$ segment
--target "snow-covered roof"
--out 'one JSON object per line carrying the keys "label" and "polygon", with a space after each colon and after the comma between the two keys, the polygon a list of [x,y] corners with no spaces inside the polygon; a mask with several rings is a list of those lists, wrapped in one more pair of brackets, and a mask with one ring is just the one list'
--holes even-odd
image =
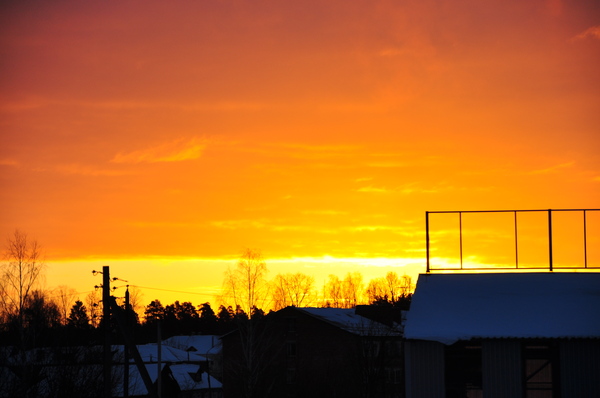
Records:
{"label": "snow-covered roof", "polygon": [[546,272],[542,273],[443,274],[423,274],[419,277],[404,331],[406,338],[436,341],[446,344],[451,344],[459,340],[469,340],[473,338],[600,338],[600,273],[580,273]]}
{"label": "snow-covered roof", "polygon": [[163,341],[163,344],[183,350],[191,350],[199,354],[218,354],[221,350],[221,343],[219,336],[209,335],[193,335],[189,336],[173,336]]}
{"label": "snow-covered roof", "polygon": [[[161,347],[161,362],[174,363],[205,360],[205,358],[193,352],[187,352],[181,349],[162,344]],[[158,347],[156,343],[149,343],[151,344],[137,345],[138,351],[144,363],[153,363],[158,361]],[[114,360],[121,361],[123,357],[123,348],[122,344],[117,346],[113,346],[113,351],[114,349],[117,353]],[[130,353],[130,362],[134,362],[133,355]]]}
{"label": "snow-covered roof", "polygon": [[207,375],[207,373],[202,373],[199,381],[195,380],[192,375],[197,373],[199,368],[198,365],[188,364],[178,364],[176,365],[171,365],[170,368],[172,374],[182,391],[206,389],[210,388],[213,389],[221,389],[223,384],[211,376]]}
{"label": "snow-covered roof", "polygon": [[324,308],[318,308],[306,307],[296,309],[325,321],[351,333],[366,336],[375,336],[400,335],[399,329],[391,328],[381,323],[373,321],[365,317],[356,314],[354,309]]}
{"label": "snow-covered roof", "polygon": [[[148,391],[144,383],[141,375],[136,365],[129,365],[129,381],[128,383],[129,387],[128,392],[130,396],[143,396],[148,394]],[[146,364],[145,367],[153,383],[155,383],[158,377],[158,369],[157,364]],[[125,396],[124,390],[123,381],[115,383],[114,388],[113,395],[119,397]],[[118,375],[121,377],[123,374],[123,365],[113,365],[113,373]],[[161,372],[167,364],[161,363]]]}

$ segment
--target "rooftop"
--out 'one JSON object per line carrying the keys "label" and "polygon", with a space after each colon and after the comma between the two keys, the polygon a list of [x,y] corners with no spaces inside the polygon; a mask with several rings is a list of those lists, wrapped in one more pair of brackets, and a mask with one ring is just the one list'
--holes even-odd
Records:
{"label": "rooftop", "polygon": [[582,272],[568,272],[552,273],[539,273],[424,274],[420,274],[405,327],[405,338],[427,340],[451,344],[459,340],[469,340],[475,338],[600,338],[600,273]]}

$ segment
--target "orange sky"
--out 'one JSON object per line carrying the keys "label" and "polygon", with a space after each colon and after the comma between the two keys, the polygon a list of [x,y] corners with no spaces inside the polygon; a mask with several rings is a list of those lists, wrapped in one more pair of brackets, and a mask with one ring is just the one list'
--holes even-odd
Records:
{"label": "orange sky", "polygon": [[227,268],[245,247],[261,248],[273,275],[280,272],[315,273],[319,286],[328,273],[364,272],[366,282],[391,270],[415,274],[424,270],[424,214],[426,210],[561,208],[599,208],[600,188],[600,7],[597,1],[416,1],[129,1],[123,2],[77,1],[30,2],[4,1],[0,7],[0,237],[19,227],[45,246],[48,258],[47,285],[68,284],[83,292],[100,282],[90,271],[110,264],[114,274],[136,285],[203,293],[193,296],[145,290],[146,299],[210,301]]}

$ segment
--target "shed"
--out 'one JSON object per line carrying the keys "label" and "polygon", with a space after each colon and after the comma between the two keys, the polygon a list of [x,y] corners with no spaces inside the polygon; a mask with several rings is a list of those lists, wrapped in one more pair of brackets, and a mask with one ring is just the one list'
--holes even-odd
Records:
{"label": "shed", "polygon": [[516,272],[512,273],[444,274],[420,274],[405,327],[406,349],[406,397],[481,397],[484,393],[486,398],[505,397],[600,397],[600,273],[582,272]]}

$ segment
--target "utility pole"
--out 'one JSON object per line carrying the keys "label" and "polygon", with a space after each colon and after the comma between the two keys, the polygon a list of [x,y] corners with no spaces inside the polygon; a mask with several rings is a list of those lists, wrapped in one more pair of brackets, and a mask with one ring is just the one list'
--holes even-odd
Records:
{"label": "utility pole", "polygon": [[157,394],[158,398],[162,398],[162,381],[161,372],[162,362],[162,348],[161,343],[162,339],[161,332],[161,323],[160,318],[157,322],[157,379]]}
{"label": "utility pole", "polygon": [[103,266],[103,282],[102,286],[103,290],[103,329],[104,333],[103,372],[104,394],[104,398],[112,398],[111,368],[112,362],[112,357],[110,335],[111,331],[110,324],[111,305],[110,304],[110,274],[108,266]]}
{"label": "utility pole", "polygon": [[[124,398],[129,398],[129,348],[127,344],[124,344],[124,378],[123,382],[124,394]],[[130,323],[129,319],[130,315],[130,299],[128,287],[128,284],[125,294],[125,325],[126,331],[128,331]]]}

